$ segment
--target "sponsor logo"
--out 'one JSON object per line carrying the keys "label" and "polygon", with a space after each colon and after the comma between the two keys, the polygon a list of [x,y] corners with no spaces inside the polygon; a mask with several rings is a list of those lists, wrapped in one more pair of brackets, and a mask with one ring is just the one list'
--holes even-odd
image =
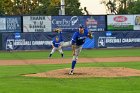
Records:
{"label": "sponsor logo", "polygon": [[21,37],[20,33],[15,33],[15,39],[20,39]]}
{"label": "sponsor logo", "polygon": [[111,31],[107,31],[106,34],[106,36],[112,36],[112,32]]}
{"label": "sponsor logo", "polygon": [[72,26],[76,25],[77,22],[78,24],[78,20],[79,20],[77,16],[73,16],[69,19],[70,18],[66,18],[58,19],[56,18],[52,20],[52,24],[59,26]]}
{"label": "sponsor logo", "polygon": [[70,21],[71,21],[71,25],[74,26],[78,21],[78,17],[77,16],[73,16]]}
{"label": "sponsor logo", "polygon": [[104,47],[105,45],[105,38],[99,37],[98,40],[98,47]]}
{"label": "sponsor logo", "polygon": [[6,42],[6,50],[13,50],[14,48],[14,39],[8,39]]}
{"label": "sponsor logo", "polygon": [[123,22],[127,21],[127,17],[123,16],[116,16],[115,18],[114,16],[114,21],[119,22]]}
{"label": "sponsor logo", "polygon": [[86,26],[89,28],[97,28],[98,23],[92,16],[89,18],[87,18],[86,22]]}

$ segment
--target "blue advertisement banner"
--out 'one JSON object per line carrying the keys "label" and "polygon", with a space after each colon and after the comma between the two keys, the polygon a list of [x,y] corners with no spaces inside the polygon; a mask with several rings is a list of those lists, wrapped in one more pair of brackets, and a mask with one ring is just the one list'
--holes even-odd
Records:
{"label": "blue advertisement banner", "polygon": [[19,16],[1,16],[0,19],[0,32],[21,32],[21,27],[22,29],[21,24],[21,17]]}
{"label": "blue advertisement banner", "polygon": [[80,23],[80,17],[78,16],[52,16],[52,29],[54,29],[58,27],[62,29],[64,31],[76,31],[74,30],[78,29],[78,27]]}
{"label": "blue advertisement banner", "polygon": [[[17,50],[43,50],[50,49],[52,48],[51,44],[52,46],[52,41],[54,38],[55,37],[59,35],[59,34],[54,32],[53,34],[52,32],[50,33],[46,32],[48,33],[2,33],[2,49],[5,50],[10,50],[8,49]],[[70,41],[73,34],[72,32],[63,32],[62,35],[64,42]],[[87,39],[84,45],[83,44],[83,48],[94,48],[94,39],[92,40]],[[66,50],[66,47],[65,48]]]}
{"label": "blue advertisement banner", "polygon": [[76,31],[78,28],[80,24],[82,24],[86,27],[91,31],[105,31],[106,29],[106,19],[105,17],[107,16],[103,15],[98,16],[100,15],[94,15],[92,16],[52,16],[52,29],[54,29],[58,27],[62,29],[64,31]]}
{"label": "blue advertisement banner", "polygon": [[95,36],[95,47],[98,48],[129,48],[136,47],[140,47],[140,32],[138,31],[117,31],[111,32],[113,31],[108,31],[106,32],[99,32],[97,33],[96,31]]}
{"label": "blue advertisement banner", "polygon": [[51,48],[51,44],[52,38],[57,34],[48,33],[44,34],[46,33],[3,33],[2,35],[3,41],[2,39],[3,44],[2,46],[3,50],[8,50],[9,48],[13,50],[43,50]]}
{"label": "blue advertisement banner", "polygon": [[84,24],[90,31],[105,31],[106,29],[106,20],[105,16],[101,15],[100,16],[98,15],[95,15],[91,16],[80,16],[80,23]]}

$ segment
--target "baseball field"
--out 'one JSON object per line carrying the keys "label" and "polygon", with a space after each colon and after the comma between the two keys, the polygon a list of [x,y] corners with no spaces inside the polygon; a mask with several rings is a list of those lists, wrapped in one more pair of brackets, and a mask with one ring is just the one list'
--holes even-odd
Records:
{"label": "baseball field", "polygon": [[[50,51],[32,51],[4,52],[0,51],[0,93],[140,93],[140,58],[140,49],[138,48],[136,49],[100,49],[86,50],[82,50],[82,51],[79,57],[78,62],[76,65],[76,70],[74,75],[68,75],[67,68],[68,70],[71,66],[71,61],[72,55],[71,51],[64,51],[64,57],[63,60],[58,52],[54,53],[54,54],[51,59],[48,59],[48,54],[49,56]],[[96,69],[96,72],[91,75],[84,72],[87,68],[97,68],[92,70],[94,72]],[[37,77],[36,73],[47,73],[45,74],[40,74],[43,76]],[[50,77],[50,75],[56,75],[56,77]],[[48,74],[48,72],[52,72],[54,74]],[[86,71],[90,73],[91,70]],[[109,68],[114,68],[113,70],[111,69]],[[85,76],[83,77],[78,77],[80,76]],[[120,69],[118,70],[114,70],[115,69]],[[63,76],[65,77],[61,77],[61,75]],[[36,76],[31,76],[34,75]],[[47,75],[49,76],[44,76]],[[117,76],[112,76],[115,75]]]}

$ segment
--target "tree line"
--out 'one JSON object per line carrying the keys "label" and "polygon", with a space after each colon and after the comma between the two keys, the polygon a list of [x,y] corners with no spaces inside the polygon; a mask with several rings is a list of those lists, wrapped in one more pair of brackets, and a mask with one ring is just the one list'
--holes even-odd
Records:
{"label": "tree line", "polygon": [[[0,15],[57,15],[59,14],[60,4],[60,0],[0,0]],[[65,13],[67,14],[65,15],[83,15],[82,8],[80,8],[80,4],[79,0],[65,0],[66,7],[66,11],[69,11]]]}
{"label": "tree line", "polygon": [[[0,15],[57,15],[59,14],[60,6],[60,0],[0,0]],[[140,0],[102,0],[101,3],[102,4],[106,6],[106,10],[108,14],[140,14]],[[66,8],[66,15],[85,15],[83,14],[89,15],[89,13],[86,7],[85,6],[82,10],[79,0],[65,0]],[[94,2],[94,0],[93,0],[93,4]]]}
{"label": "tree line", "polygon": [[105,5],[107,10],[109,14],[140,14],[140,0],[102,0],[102,2],[101,3]]}

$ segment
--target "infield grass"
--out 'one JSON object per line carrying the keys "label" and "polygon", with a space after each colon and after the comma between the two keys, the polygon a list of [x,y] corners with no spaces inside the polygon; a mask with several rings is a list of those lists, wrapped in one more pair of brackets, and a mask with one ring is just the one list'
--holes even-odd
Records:
{"label": "infield grass", "polygon": [[[133,56],[140,56],[140,49],[107,49],[109,50],[101,49],[95,49],[93,50],[82,50],[81,54],[80,52],[80,57],[84,57],[88,58],[95,57],[93,58],[97,57],[95,58],[100,57],[124,57],[128,56],[126,57]],[[46,59],[48,56],[50,52],[51,51],[33,51],[35,52],[31,51],[29,52],[23,51],[25,52],[0,52],[0,59]],[[72,52],[70,51],[64,51],[64,57],[67,58],[71,58],[72,56]],[[55,58],[61,58],[61,55],[57,52],[55,52],[52,57]]]}

